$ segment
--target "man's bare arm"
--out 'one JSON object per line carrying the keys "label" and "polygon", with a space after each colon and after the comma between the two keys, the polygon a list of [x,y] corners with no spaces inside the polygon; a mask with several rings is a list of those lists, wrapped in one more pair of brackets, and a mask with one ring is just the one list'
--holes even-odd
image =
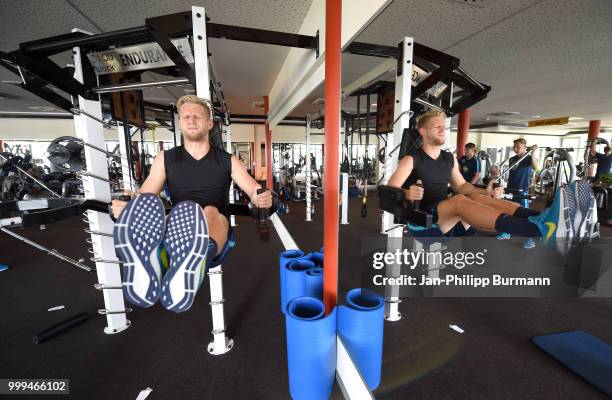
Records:
{"label": "man's bare arm", "polygon": [[272,206],[272,197],[270,192],[268,191],[258,195],[257,190],[261,187],[254,178],[249,175],[247,170],[237,157],[232,155],[231,160],[231,176],[233,180],[249,197],[252,203],[261,208],[268,208]]}
{"label": "man's bare arm", "polygon": [[162,191],[164,187],[166,180],[165,168],[164,161],[164,151],[162,150],[155,158],[151,167],[149,175],[144,182],[140,188],[138,193],[149,193],[159,195]]}
{"label": "man's bare arm", "polygon": [[413,169],[413,160],[412,156],[405,156],[399,161],[396,169],[392,175],[388,180],[387,185],[392,187],[401,188],[404,183],[411,173]]}

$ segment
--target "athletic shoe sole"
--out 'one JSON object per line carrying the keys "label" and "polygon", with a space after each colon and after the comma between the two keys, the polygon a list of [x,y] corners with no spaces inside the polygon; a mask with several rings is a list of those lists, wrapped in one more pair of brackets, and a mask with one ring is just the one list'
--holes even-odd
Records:
{"label": "athletic shoe sole", "polygon": [[173,208],[168,217],[165,241],[165,245],[170,261],[170,266],[162,281],[160,301],[166,309],[179,313],[188,310],[191,306],[204,275],[204,269],[209,241],[208,229],[204,214],[199,205],[192,201],[185,201],[178,204]]}
{"label": "athletic shoe sole", "polygon": [[573,227],[572,218],[575,213],[573,209],[567,203],[572,201],[565,188],[559,188],[552,206],[538,216],[528,217],[529,222],[537,224],[542,233],[542,243],[548,247],[555,249],[563,253],[571,243],[574,231]]}
{"label": "athletic shoe sole", "polygon": [[570,186],[573,194],[576,212],[574,221],[575,229],[575,236],[581,239],[588,234],[589,230],[588,223],[591,219],[595,203],[595,198],[589,183],[585,181],[574,181],[574,183]]}
{"label": "athletic shoe sole", "polygon": [[571,198],[568,194],[567,188],[561,188],[560,191],[561,198],[559,221],[563,221],[563,224],[560,224],[555,232],[555,236],[563,238],[572,239],[574,236],[573,221],[573,217],[575,214],[575,207]]}
{"label": "athletic shoe sole", "polygon": [[568,192],[566,187],[564,187],[559,189],[560,202],[558,214],[558,224],[556,228],[552,233],[552,237],[550,236],[546,237],[544,242],[550,247],[556,250],[562,254],[565,254],[570,247],[574,236],[573,218],[575,214],[575,206],[573,203],[573,196]]}
{"label": "athletic shoe sole", "polygon": [[159,299],[160,291],[161,267],[158,260],[157,253],[158,246],[163,242],[165,223],[165,209],[160,198],[151,194],[141,194],[129,202],[114,226],[113,232],[116,254],[122,262],[122,284],[124,296],[130,303],[142,307],[150,307]]}

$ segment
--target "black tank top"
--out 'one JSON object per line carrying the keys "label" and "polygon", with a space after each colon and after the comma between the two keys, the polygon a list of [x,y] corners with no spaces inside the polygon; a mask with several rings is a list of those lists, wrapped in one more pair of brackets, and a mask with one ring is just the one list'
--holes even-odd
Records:
{"label": "black tank top", "polygon": [[454,160],[453,156],[450,152],[442,151],[437,159],[433,159],[420,148],[409,155],[413,156],[413,170],[402,186],[402,188],[407,189],[414,184],[420,179],[423,185],[424,191],[423,199],[421,200],[420,209],[424,211],[429,211],[438,203],[448,197],[448,186],[450,182]]}
{"label": "black tank top", "polygon": [[194,159],[183,146],[178,146],[164,152],[164,158],[166,181],[173,205],[186,200],[192,200],[203,206],[214,205],[220,213],[227,216],[229,212],[229,190],[231,182],[231,155],[225,151],[211,145],[209,152],[199,160]]}

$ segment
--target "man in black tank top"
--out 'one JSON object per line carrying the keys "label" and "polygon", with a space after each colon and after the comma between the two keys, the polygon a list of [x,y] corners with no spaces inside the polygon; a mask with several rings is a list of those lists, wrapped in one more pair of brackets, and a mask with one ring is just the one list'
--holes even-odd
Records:
{"label": "man in black tank top", "polygon": [[[136,264],[133,270],[124,269],[124,290],[129,300],[138,305],[149,306],[159,297],[163,305],[172,311],[181,312],[189,308],[204,274],[202,266],[215,257],[222,258],[228,249],[229,217],[229,190],[232,179],[249,197],[254,206],[268,209],[272,204],[271,192],[256,193],[261,187],[248,173],[245,167],[236,157],[209,144],[209,131],[213,126],[212,104],[195,96],[183,96],[177,103],[179,122],[184,144],[158,154],[153,162],[150,173],[138,192],[158,196],[167,185],[174,206],[164,226],[164,221],[146,222],[138,233],[130,232],[130,226],[136,226],[142,220],[158,214],[147,209],[157,207],[158,197],[139,196],[129,203],[113,200],[113,214],[120,217],[116,225],[120,228],[115,236],[115,243],[118,253],[126,265]],[[165,246],[170,260],[170,268],[161,281],[160,267],[155,265],[153,253],[155,249],[147,248],[146,254],[139,256],[143,244],[154,243],[160,235],[154,232],[148,237],[137,239],[131,237],[147,236],[147,228],[162,226]],[[138,283],[138,276],[148,277]],[[127,225],[128,232],[120,231]],[[154,290],[161,283],[161,290]],[[130,288],[126,290],[126,279]]]}
{"label": "man in black tank top", "polygon": [[[423,140],[423,146],[411,154],[405,156],[399,161],[397,169],[388,181],[388,185],[404,189],[406,199],[413,201],[420,201],[420,209],[433,214],[435,223],[442,234],[448,236],[465,235],[470,226],[479,229],[510,233],[521,236],[532,237],[542,236],[546,239],[573,237],[572,221],[574,217],[571,202],[566,191],[560,191],[551,207],[540,214],[536,211],[521,207],[516,203],[501,199],[503,188],[493,189],[493,182],[485,189],[480,189],[465,181],[459,170],[457,161],[451,153],[440,150],[445,140],[445,113],[437,111],[429,111],[419,118],[417,127]],[[448,198],[448,188],[449,184],[455,194]]]}

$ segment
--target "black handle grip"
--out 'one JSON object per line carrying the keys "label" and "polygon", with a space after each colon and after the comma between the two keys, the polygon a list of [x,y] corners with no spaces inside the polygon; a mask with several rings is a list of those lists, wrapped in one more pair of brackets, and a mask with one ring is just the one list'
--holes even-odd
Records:
{"label": "black handle grip", "polygon": [[[420,210],[420,200],[415,200],[414,203],[414,210]],[[423,184],[421,183],[415,183],[414,186],[417,186],[423,188]]]}
{"label": "black handle grip", "polygon": [[37,334],[33,336],[33,344],[39,344],[84,322],[89,318],[89,314],[85,313],[80,313],[76,315],[60,322]]}
{"label": "black handle grip", "polygon": [[[116,197],[116,199],[117,200],[128,202],[132,199],[132,197],[128,195],[123,195]],[[109,203],[108,206],[109,216],[114,223],[116,220],[116,219],[113,214],[112,207],[112,203]]]}
{"label": "black handle grip", "polygon": [[[257,230],[261,240],[265,242],[269,242],[269,228],[267,220],[270,215],[270,210],[267,208],[262,208],[256,207]],[[257,191],[257,195],[261,194],[269,190],[265,188],[258,188]]]}

